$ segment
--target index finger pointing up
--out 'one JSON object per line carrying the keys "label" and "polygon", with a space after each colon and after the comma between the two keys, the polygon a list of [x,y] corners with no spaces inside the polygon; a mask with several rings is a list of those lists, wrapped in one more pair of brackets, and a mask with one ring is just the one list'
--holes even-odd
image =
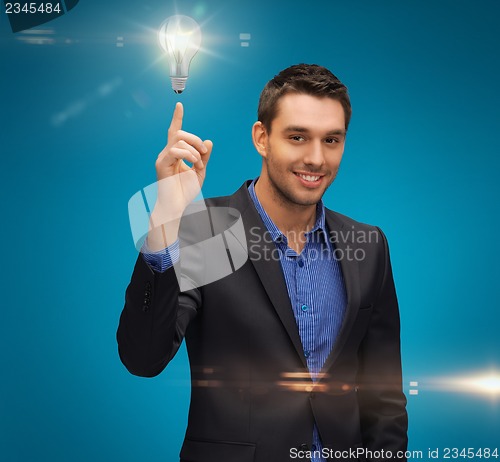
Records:
{"label": "index finger pointing up", "polygon": [[172,135],[176,132],[182,129],[183,111],[183,107],[182,103],[178,102],[175,107],[173,115],[170,126],[168,130],[168,133],[170,137]]}

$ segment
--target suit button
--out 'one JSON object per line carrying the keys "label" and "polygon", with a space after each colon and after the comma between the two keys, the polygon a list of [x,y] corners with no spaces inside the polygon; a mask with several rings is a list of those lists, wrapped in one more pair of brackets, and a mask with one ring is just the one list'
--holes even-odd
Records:
{"label": "suit button", "polygon": [[144,304],[142,308],[143,313],[144,312],[148,312],[150,308],[149,305],[145,304]]}
{"label": "suit button", "polygon": [[305,443],[304,443],[300,445],[299,448],[300,451],[308,451],[309,449],[308,445]]}

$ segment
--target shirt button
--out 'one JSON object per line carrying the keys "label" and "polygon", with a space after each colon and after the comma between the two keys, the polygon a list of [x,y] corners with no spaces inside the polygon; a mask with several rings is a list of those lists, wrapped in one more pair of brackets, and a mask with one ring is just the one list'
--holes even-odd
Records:
{"label": "shirt button", "polygon": [[301,307],[301,309],[303,312],[307,312],[309,308],[307,305],[303,304]]}
{"label": "shirt button", "polygon": [[298,262],[298,266],[302,268],[304,265],[304,261],[301,259],[299,259]]}
{"label": "shirt button", "polygon": [[316,451],[317,448],[316,445],[313,444],[311,448],[313,450],[311,451]]}
{"label": "shirt button", "polygon": [[311,354],[309,350],[304,350],[304,354],[307,359],[310,355]]}

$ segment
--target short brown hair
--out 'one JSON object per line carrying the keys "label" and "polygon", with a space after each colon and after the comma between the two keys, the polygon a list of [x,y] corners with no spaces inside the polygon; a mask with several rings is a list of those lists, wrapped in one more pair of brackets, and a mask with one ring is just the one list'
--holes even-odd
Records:
{"label": "short brown hair", "polygon": [[271,124],[277,113],[277,108],[279,99],[286,94],[291,93],[307,94],[312,96],[332,98],[339,101],[344,109],[345,121],[345,129],[347,130],[350,121],[352,110],[347,88],[335,75],[326,68],[315,64],[297,64],[283,70],[266,84],[260,96],[258,108],[258,119],[270,134],[271,128]]}

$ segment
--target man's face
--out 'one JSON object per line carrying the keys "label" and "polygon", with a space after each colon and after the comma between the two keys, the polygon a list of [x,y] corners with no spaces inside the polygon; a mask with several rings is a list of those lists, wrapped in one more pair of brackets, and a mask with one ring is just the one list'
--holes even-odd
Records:
{"label": "man's face", "polygon": [[260,138],[262,149],[258,149],[263,158],[263,167],[261,177],[264,177],[277,199],[290,205],[310,206],[318,202],[337,174],[344,150],[346,132],[344,111],[340,102],[326,97],[317,97],[304,94],[289,93],[279,100],[277,114],[271,125],[271,133],[267,133],[261,124],[260,129]]}

